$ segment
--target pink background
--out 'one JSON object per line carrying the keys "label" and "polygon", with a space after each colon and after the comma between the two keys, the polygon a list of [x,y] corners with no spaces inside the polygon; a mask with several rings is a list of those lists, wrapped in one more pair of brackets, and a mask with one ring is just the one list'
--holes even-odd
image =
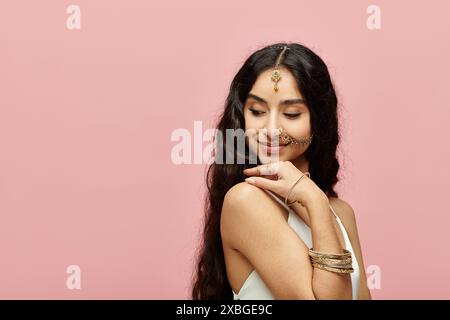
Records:
{"label": "pink background", "polygon": [[[0,15],[0,298],[111,298],[184,299],[189,297],[194,250],[202,217],[205,164],[176,165],[171,162],[171,133],[179,127],[193,132],[194,120],[203,120],[203,131],[212,126],[223,105],[231,79],[249,53],[265,45],[279,41],[300,42],[314,49],[328,65],[340,99],[342,122],[341,179],[338,189],[355,210],[366,266],[377,265],[381,268],[381,289],[372,291],[373,297],[379,299],[450,298],[449,200],[450,154],[448,148],[450,91],[447,87],[450,68],[448,1],[220,1],[15,1],[2,1]],[[73,264],[81,266],[81,290],[66,289],[66,267]],[[366,28],[367,8],[371,3],[381,7],[381,31]],[[81,30],[68,30],[66,9],[71,3],[81,7]]]}

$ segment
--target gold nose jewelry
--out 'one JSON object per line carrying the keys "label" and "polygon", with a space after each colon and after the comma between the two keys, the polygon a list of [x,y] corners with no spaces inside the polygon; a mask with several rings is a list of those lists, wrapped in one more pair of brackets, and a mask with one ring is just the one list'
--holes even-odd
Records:
{"label": "gold nose jewelry", "polygon": [[300,139],[296,139],[291,136],[284,131],[281,127],[278,129],[279,133],[279,137],[282,144],[292,144],[297,145],[302,144],[307,145],[311,143],[313,136],[312,134],[309,138]]}
{"label": "gold nose jewelry", "polygon": [[277,92],[278,92],[278,82],[282,79],[280,69],[279,71],[279,66],[281,62],[281,60],[286,51],[287,50],[291,49],[286,46],[284,46],[281,52],[277,58],[274,68],[274,69],[271,76],[271,79],[274,83],[275,81],[274,87],[274,91]]}

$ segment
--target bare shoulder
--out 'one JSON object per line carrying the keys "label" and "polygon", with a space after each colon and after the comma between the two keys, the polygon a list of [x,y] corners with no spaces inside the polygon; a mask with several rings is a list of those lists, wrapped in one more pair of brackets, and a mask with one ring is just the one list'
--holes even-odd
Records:
{"label": "bare shoulder", "polygon": [[349,203],[342,199],[335,197],[329,197],[329,201],[335,212],[341,220],[346,228],[349,229],[348,232],[354,233],[356,228],[356,220],[355,213],[352,207]]}
{"label": "bare shoulder", "polygon": [[285,219],[283,207],[277,202],[265,191],[245,182],[236,184],[225,195],[221,214],[220,229],[222,240],[228,249],[234,249],[244,256],[259,275],[276,299],[314,299],[311,285],[312,269],[308,254],[308,249],[306,245],[289,225]]}
{"label": "bare shoulder", "polygon": [[[282,222],[283,217],[275,202],[271,200],[269,195],[260,188],[249,184],[245,182],[241,182],[229,189],[224,198],[222,209],[220,226],[222,238],[229,243],[238,241],[244,235],[243,232],[259,221],[263,221]],[[276,226],[277,224],[266,223],[266,227]],[[276,214],[277,210],[281,214]]]}
{"label": "bare shoulder", "polygon": [[224,202],[228,205],[233,204],[236,202],[242,202],[246,203],[251,200],[253,196],[262,197],[266,193],[260,188],[245,182],[240,182],[233,186],[228,191],[225,195]]}

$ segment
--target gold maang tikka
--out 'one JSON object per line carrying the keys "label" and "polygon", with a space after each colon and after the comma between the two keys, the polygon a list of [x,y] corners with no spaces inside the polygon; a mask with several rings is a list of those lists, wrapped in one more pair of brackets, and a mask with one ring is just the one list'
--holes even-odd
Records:
{"label": "gold maang tikka", "polygon": [[271,76],[271,80],[275,82],[274,87],[274,91],[277,92],[278,90],[278,83],[281,79],[282,78],[281,75],[279,68],[280,63],[282,58],[285,53],[285,51],[289,49],[287,46],[284,46],[281,52],[277,58],[274,68],[274,69]]}

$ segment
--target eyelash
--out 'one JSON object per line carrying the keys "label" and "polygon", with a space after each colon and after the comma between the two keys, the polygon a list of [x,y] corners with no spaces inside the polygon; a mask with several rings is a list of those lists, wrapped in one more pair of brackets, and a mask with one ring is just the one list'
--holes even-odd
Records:
{"label": "eyelash", "polygon": [[[302,114],[300,113],[294,114],[290,114],[284,113],[285,116],[291,119],[294,119],[300,116]],[[254,116],[261,116],[264,112],[252,109],[249,109]]]}

